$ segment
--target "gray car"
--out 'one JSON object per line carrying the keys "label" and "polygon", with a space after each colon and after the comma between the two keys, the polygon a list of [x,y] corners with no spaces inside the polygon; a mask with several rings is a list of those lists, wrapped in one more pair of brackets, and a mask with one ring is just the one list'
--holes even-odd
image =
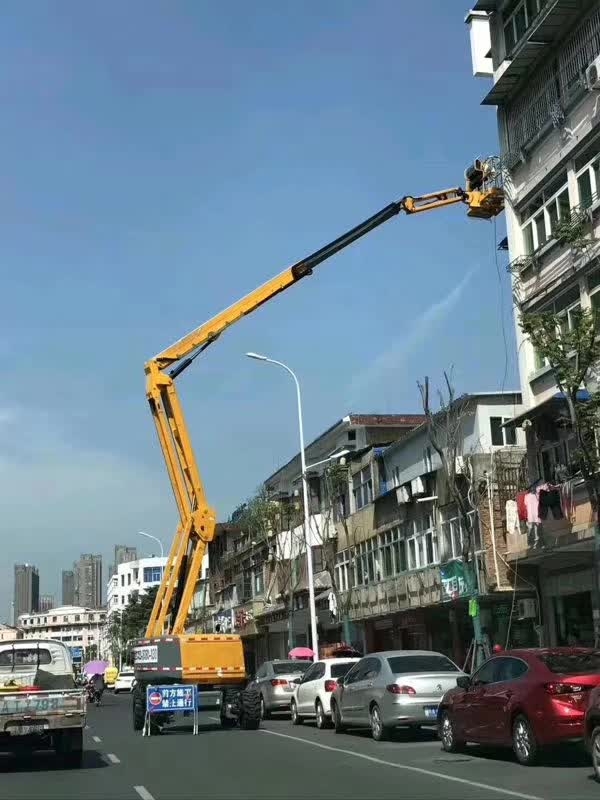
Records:
{"label": "gray car", "polygon": [[261,715],[264,720],[274,711],[289,711],[293,691],[296,686],[293,681],[302,676],[307,669],[312,665],[312,661],[276,660],[264,662],[257,672],[252,684],[260,691]]}
{"label": "gray car", "polygon": [[438,706],[445,692],[456,687],[457,678],[464,674],[449,658],[442,654],[429,651],[388,651],[365,656],[351,668],[344,678],[339,681],[331,699],[331,713],[336,732],[341,732],[348,727],[370,727],[374,740],[387,739],[394,728],[404,726],[415,729],[422,725],[436,725]]}

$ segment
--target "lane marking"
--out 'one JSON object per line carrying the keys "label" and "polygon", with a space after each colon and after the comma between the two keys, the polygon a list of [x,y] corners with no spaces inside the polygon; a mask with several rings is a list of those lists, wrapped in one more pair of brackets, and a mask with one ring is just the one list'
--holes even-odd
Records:
{"label": "lane marking", "polygon": [[290,735],[277,732],[262,728],[260,732],[288,739],[329,751],[337,752],[389,767],[420,774],[481,789],[507,796],[518,798],[522,800],[544,800],[538,796],[523,793],[490,785],[451,775],[409,765],[395,763],[354,751],[327,745]]}
{"label": "lane marking", "polygon": [[220,718],[215,717],[213,716],[209,716],[208,718],[214,721],[220,722]]}
{"label": "lane marking", "polygon": [[110,753],[108,753],[107,755],[106,753],[106,757],[112,764],[117,764],[121,763],[119,758],[114,754]]}
{"label": "lane marking", "polygon": [[94,735],[92,738],[94,742],[99,743],[102,741],[100,737]]}
{"label": "lane marking", "polygon": [[135,786],[133,787],[142,800],[154,800],[153,796],[144,786],[140,785],[141,786]]}

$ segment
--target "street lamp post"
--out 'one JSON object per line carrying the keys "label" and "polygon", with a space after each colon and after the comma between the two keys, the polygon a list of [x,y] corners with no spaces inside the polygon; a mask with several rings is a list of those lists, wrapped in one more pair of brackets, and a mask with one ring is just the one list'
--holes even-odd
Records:
{"label": "street lamp post", "polygon": [[160,548],[161,558],[164,558],[164,550],[163,545],[160,539],[157,538],[157,537],[142,531],[139,531],[138,534],[147,538],[151,539],[155,541],[159,544]]}
{"label": "street lamp post", "polygon": [[314,584],[312,549],[310,541],[310,512],[308,498],[308,482],[305,457],[302,406],[300,385],[297,377],[293,370],[282,362],[254,353],[246,353],[247,357],[276,365],[287,371],[294,381],[296,389],[298,422],[302,479],[304,514],[304,533],[307,555],[307,570],[309,597],[309,605],[311,632],[311,646],[314,661],[318,660],[318,639]]}

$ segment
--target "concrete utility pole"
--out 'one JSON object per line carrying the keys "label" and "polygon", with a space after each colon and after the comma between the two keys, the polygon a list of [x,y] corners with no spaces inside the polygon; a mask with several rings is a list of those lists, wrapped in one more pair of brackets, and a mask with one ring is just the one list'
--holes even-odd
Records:
{"label": "concrete utility pole", "polygon": [[299,381],[292,369],[282,362],[254,353],[246,353],[247,357],[260,361],[270,363],[282,368],[292,377],[296,389],[298,424],[300,444],[300,455],[302,475],[302,483],[304,514],[304,535],[307,559],[307,572],[309,596],[309,603],[311,638],[311,648],[313,652],[313,660],[318,660],[318,637],[314,587],[313,560],[310,523],[310,514],[308,490],[308,480],[306,467],[301,393]]}

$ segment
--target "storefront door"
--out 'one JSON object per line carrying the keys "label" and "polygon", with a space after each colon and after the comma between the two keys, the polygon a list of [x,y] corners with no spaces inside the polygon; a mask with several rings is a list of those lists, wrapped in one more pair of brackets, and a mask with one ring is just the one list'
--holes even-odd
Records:
{"label": "storefront door", "polygon": [[585,646],[590,647],[594,646],[594,637],[591,592],[586,591],[553,598],[557,646]]}

